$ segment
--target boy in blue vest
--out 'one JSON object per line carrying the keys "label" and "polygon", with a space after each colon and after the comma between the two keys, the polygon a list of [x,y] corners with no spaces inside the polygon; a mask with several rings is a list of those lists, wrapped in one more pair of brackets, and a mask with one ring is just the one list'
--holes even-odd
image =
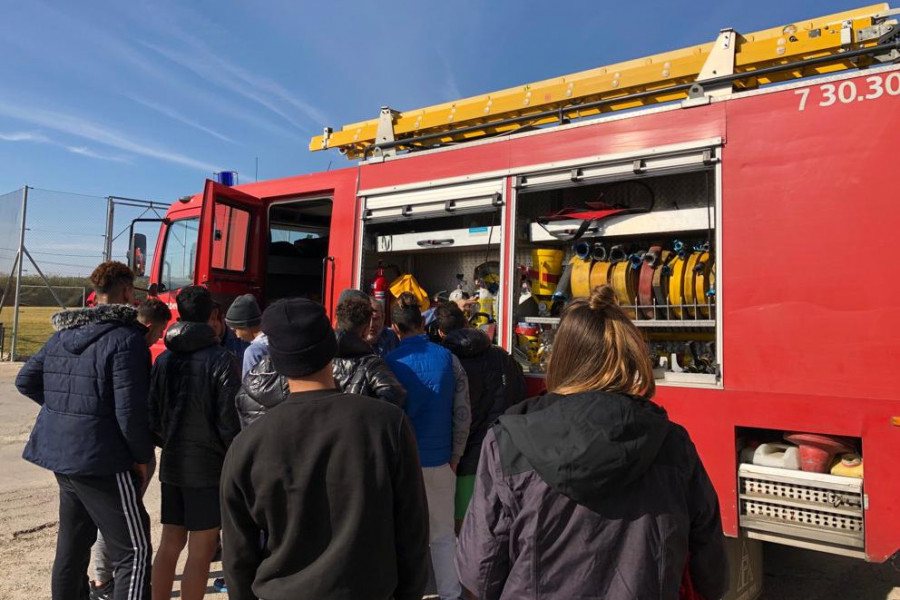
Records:
{"label": "boy in blue vest", "polygon": [[455,470],[465,450],[471,417],[466,373],[456,357],[448,350],[429,341],[424,329],[424,322],[417,299],[411,293],[403,293],[392,311],[392,327],[401,340],[398,347],[385,359],[407,392],[405,411],[411,422],[417,439],[429,511],[430,549],[438,594],[442,600],[457,600],[460,596],[461,590],[454,560],[456,541],[454,530]]}

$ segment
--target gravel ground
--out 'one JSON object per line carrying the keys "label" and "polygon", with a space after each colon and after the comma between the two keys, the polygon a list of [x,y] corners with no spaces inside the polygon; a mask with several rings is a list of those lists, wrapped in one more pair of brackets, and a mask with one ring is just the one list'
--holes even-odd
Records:
{"label": "gravel ground", "polygon": [[[0,600],[30,600],[49,597],[49,576],[55,548],[57,509],[57,490],[52,474],[23,461],[20,456],[38,408],[15,391],[13,384],[15,366],[0,363],[0,457],[0,568]],[[877,565],[851,559],[768,544],[765,548],[762,600],[900,600],[900,571],[889,563]],[[151,517],[154,548],[159,540],[159,482],[153,481],[145,499]],[[215,562],[210,580],[220,575],[221,564]],[[211,586],[206,597],[224,599],[226,595],[214,593]]]}
{"label": "gravel ground", "polygon": [[[57,530],[58,490],[52,473],[32,465],[21,459],[21,453],[39,408],[28,399],[18,394],[13,385],[15,369],[12,365],[0,363],[0,431],[0,462],[3,466],[0,472],[0,600],[31,600],[50,597],[49,589],[50,573],[54,555]],[[157,546],[161,530],[159,522],[160,492],[158,480],[154,479],[147,491],[145,502],[151,521],[153,547]],[[221,563],[213,563],[207,598],[224,600],[227,595],[215,593],[212,587],[213,578],[221,576]],[[172,597],[178,597],[178,581]]]}

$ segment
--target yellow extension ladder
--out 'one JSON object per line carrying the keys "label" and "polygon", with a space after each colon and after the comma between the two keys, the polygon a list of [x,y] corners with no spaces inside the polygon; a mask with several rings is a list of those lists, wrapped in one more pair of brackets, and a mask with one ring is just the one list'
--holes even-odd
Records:
{"label": "yellow extension ladder", "polygon": [[664,53],[420,109],[398,112],[383,106],[379,118],[343,126],[338,132],[328,128],[310,141],[310,151],[337,148],[350,159],[393,155],[398,150],[423,149],[551,123],[562,123],[596,114],[685,99],[702,103],[712,95],[794,79],[897,60],[900,55],[900,29],[894,16],[900,12],[883,3],[741,36],[732,29],[722,30],[715,42]]}

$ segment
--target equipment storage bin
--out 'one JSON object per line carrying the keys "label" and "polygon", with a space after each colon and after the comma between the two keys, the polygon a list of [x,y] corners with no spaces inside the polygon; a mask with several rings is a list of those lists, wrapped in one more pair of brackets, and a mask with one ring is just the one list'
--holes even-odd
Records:
{"label": "equipment storage bin", "polygon": [[[721,384],[720,320],[717,281],[720,239],[719,216],[721,175],[718,145],[683,148],[658,148],[610,160],[528,174],[516,177],[514,264],[519,270],[522,293],[514,307],[515,318],[505,326],[538,325],[542,330],[539,352],[514,347],[514,354],[529,373],[542,373],[552,352],[552,333],[567,302],[588,297],[596,286],[610,284],[624,312],[642,332],[647,341],[657,383],[684,386],[716,386]],[[548,261],[537,256],[562,256],[562,261]]]}
{"label": "equipment storage bin", "polygon": [[791,470],[742,463],[738,470],[740,510],[740,526],[752,538],[844,555],[864,558],[864,510],[866,501],[863,489],[863,479]]}
{"label": "equipment storage bin", "polygon": [[[483,300],[471,310],[470,323],[494,334],[497,321],[501,316],[495,299],[501,287],[500,249],[503,240],[502,215],[504,204],[501,179],[455,185],[430,187],[406,191],[387,190],[383,193],[368,192],[364,197],[363,222],[361,238],[362,289],[368,290],[379,266],[383,265],[388,283],[401,274],[411,274],[431,298],[440,293],[445,297],[458,289],[465,292],[473,299],[481,293]],[[490,288],[490,297],[478,284],[483,279],[487,279],[484,289]]]}

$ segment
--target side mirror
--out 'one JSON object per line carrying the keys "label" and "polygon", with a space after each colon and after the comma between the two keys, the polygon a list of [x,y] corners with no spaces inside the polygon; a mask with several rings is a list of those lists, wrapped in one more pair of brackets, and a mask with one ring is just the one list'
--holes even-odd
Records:
{"label": "side mirror", "polygon": [[147,242],[146,235],[139,233],[135,233],[131,240],[128,255],[128,265],[134,272],[136,277],[141,277],[145,276],[146,264]]}

